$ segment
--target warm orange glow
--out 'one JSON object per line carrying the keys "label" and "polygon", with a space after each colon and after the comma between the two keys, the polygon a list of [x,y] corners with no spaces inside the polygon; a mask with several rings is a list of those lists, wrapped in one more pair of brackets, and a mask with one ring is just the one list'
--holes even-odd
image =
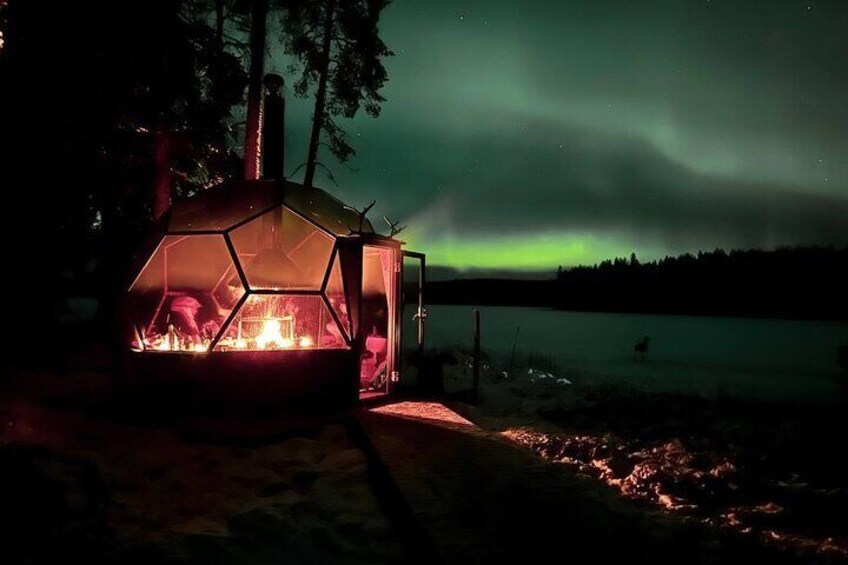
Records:
{"label": "warm orange glow", "polygon": [[440,402],[422,401],[403,401],[372,408],[369,412],[388,416],[417,421],[423,423],[468,432],[479,432],[480,428],[470,421],[455,412]]}
{"label": "warm orange glow", "polygon": [[268,319],[264,321],[260,334],[256,338],[256,343],[259,348],[266,349],[273,345],[280,347],[285,347],[284,343],[290,342],[291,340],[282,336],[281,329],[282,327],[280,321],[276,319]]}
{"label": "warm orange glow", "polygon": [[200,353],[208,351],[209,347],[209,342],[196,342],[186,338],[182,338],[174,331],[172,330],[162,336],[156,337],[152,343],[147,339],[143,340],[143,344],[145,348],[151,349],[162,352],[193,352]]}
{"label": "warm orange glow", "polygon": [[225,347],[240,350],[265,350],[303,348],[312,348],[315,344],[315,340],[309,335],[295,336],[295,320],[293,316],[277,317],[268,314],[264,318],[254,319],[248,318],[242,319],[238,325],[236,338],[223,338],[220,344]]}
{"label": "warm orange glow", "polygon": [[[303,348],[312,348],[316,346],[316,340],[310,335],[296,335],[295,330],[295,316],[275,317],[267,314],[264,318],[243,319],[238,325],[238,332],[236,336],[222,339],[219,345],[238,350],[265,350]],[[168,330],[164,335],[157,335],[146,338],[139,344],[138,350],[150,350],[162,352],[189,352],[200,353],[209,351],[210,340],[194,341],[190,337],[182,335],[171,326]]]}
{"label": "warm orange glow", "polygon": [[[130,287],[129,298],[140,338],[133,347],[137,350],[194,354],[210,351],[269,351],[292,349],[324,349],[349,348],[350,326],[340,259],[334,248],[333,237],[296,212],[284,206],[278,206],[232,230],[230,248],[223,233],[165,235]],[[216,232],[235,220],[226,215],[218,219],[210,210],[199,225]],[[246,279],[252,289],[268,291],[249,294],[241,279]],[[374,315],[387,319],[385,306]],[[191,221],[185,225],[187,231],[198,229]],[[324,290],[328,267],[333,271]]]}

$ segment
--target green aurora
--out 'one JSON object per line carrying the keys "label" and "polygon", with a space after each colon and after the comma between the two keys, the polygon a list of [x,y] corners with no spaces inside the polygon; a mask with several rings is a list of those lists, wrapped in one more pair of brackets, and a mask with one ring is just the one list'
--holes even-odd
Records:
{"label": "green aurora", "polygon": [[[391,79],[384,90],[386,101],[379,119],[359,116],[345,124],[358,152],[349,169],[324,156],[340,185],[318,178],[318,183],[357,207],[378,200],[371,217],[381,227],[383,214],[409,226],[402,236],[415,249],[428,253],[428,264],[470,269],[551,271],[559,265],[589,264],[634,252],[642,259],[715,248],[770,248],[781,245],[848,244],[848,106],[848,75],[842,69],[848,57],[848,2],[686,0],[618,1],[402,0],[387,7],[380,28],[395,56],[386,61]],[[288,89],[287,171],[293,171],[304,159],[311,102],[293,97]],[[272,67],[283,72],[289,62],[275,50]]]}
{"label": "green aurora", "polygon": [[[459,269],[503,269],[507,267],[521,271],[552,271],[557,266],[590,265],[612,257],[629,257],[632,250],[626,242],[602,239],[593,235],[579,235],[551,233],[512,236],[501,239],[481,239],[476,241],[461,237],[434,237],[424,241],[407,238],[407,242],[412,249],[427,248],[429,260],[432,264]],[[643,258],[658,258],[663,252],[644,253]]]}

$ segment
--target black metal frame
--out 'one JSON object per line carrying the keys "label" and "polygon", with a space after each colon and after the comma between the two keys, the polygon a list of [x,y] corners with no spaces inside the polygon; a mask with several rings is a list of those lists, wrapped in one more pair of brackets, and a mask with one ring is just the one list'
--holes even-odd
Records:
{"label": "black metal frame", "polygon": [[[383,392],[376,391],[380,398],[391,394],[395,384],[392,379],[392,373],[399,370],[400,363],[400,328],[401,324],[400,315],[401,310],[400,282],[399,272],[395,269],[393,281],[394,308],[392,314],[392,328],[390,344],[391,348],[392,362],[391,366],[387,366],[386,384]],[[376,237],[363,238],[362,247],[363,261],[366,246],[391,249],[395,252],[394,262],[400,261],[404,252],[399,241],[390,238]]]}
{"label": "black metal frame", "polygon": [[[329,280],[332,275],[332,270],[336,260],[339,260],[339,268],[342,269],[340,255],[340,250],[338,241],[338,237],[336,237],[327,270],[324,277],[321,287],[321,294],[328,309],[339,327],[343,330],[342,332],[348,345],[352,345],[353,339],[353,328],[349,315],[348,328],[344,327],[335,310],[329,302],[326,291]],[[349,294],[347,289],[346,278],[342,271],[341,275],[342,291],[345,302],[349,308],[351,303]]]}
{"label": "black metal frame", "polygon": [[321,290],[310,290],[294,289],[290,290],[266,289],[253,289],[247,292],[253,295],[281,295],[304,296],[317,296],[323,294]]}
{"label": "black metal frame", "polygon": [[208,351],[214,351],[220,340],[229,328],[238,313],[246,301],[249,295],[249,292],[245,292],[236,303],[219,330],[219,331],[210,343]]}
{"label": "black metal frame", "polygon": [[[351,333],[352,327],[345,329],[326,296],[326,288],[335,261],[339,253],[338,234],[332,232],[305,215],[285,204],[285,199],[279,201],[222,230],[169,230],[165,221],[159,241],[127,289],[130,292],[155,255],[159,250],[168,236],[222,236],[243,288],[244,292],[234,305],[218,332],[213,338],[206,353],[212,352],[229,328],[239,311],[251,295],[320,296],[325,307],[340,331],[347,349],[352,347],[354,337]],[[284,208],[333,239],[333,246],[325,270],[321,285],[318,290],[295,290],[253,289],[250,285],[231,238],[231,232],[278,208]],[[130,311],[133,318],[133,327],[143,348],[144,344],[143,337],[148,332],[141,332],[139,324],[139,313],[133,301],[130,301]],[[347,304],[351,303],[344,275],[342,276],[343,293]],[[200,352],[185,352],[180,351],[171,353],[196,355]]]}
{"label": "black metal frame", "polygon": [[232,260],[238,274],[241,283],[246,293],[250,292],[250,287],[244,270],[240,262],[229,232],[226,232],[222,235],[225,241]]}
{"label": "black metal frame", "polygon": [[[425,332],[424,331],[424,321],[425,317],[424,308],[424,288],[426,281],[426,255],[422,253],[412,251],[402,250],[401,261],[406,257],[419,260],[420,264],[418,282],[419,289],[418,292],[418,310],[416,314],[418,335],[417,341],[419,353],[423,352]],[[403,305],[399,306],[402,310]]]}

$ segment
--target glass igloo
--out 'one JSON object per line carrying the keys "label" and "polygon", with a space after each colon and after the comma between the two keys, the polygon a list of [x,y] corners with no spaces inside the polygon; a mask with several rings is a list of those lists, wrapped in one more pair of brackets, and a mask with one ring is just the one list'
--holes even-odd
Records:
{"label": "glass igloo", "polygon": [[306,189],[296,184],[254,181],[213,189],[172,207],[165,222],[164,232],[129,288],[128,294],[135,328],[134,351],[191,354],[219,352],[334,349],[350,349],[355,336],[352,303],[359,305],[357,282],[361,272],[361,261],[345,261],[344,241],[372,236],[378,238],[369,222],[320,189]]}

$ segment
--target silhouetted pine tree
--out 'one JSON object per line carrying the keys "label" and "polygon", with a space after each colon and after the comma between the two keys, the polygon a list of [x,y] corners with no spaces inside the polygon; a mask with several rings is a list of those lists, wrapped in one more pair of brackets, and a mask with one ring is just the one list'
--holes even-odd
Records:
{"label": "silhouetted pine tree", "polygon": [[379,93],[388,77],[381,60],[393,54],[380,39],[378,25],[382,11],[388,4],[388,0],[288,0],[283,3],[287,8],[283,16],[283,38],[287,52],[295,57],[300,75],[294,84],[295,93],[303,98],[314,88],[314,108],[304,178],[304,185],[312,186],[317,166],[321,165],[333,180],[329,169],[317,159],[323,135],[326,145],[334,156],[344,163],[355,155],[355,150],[349,143],[345,132],[333,118],[340,116],[352,119],[362,107],[371,116],[378,117],[384,97]]}

